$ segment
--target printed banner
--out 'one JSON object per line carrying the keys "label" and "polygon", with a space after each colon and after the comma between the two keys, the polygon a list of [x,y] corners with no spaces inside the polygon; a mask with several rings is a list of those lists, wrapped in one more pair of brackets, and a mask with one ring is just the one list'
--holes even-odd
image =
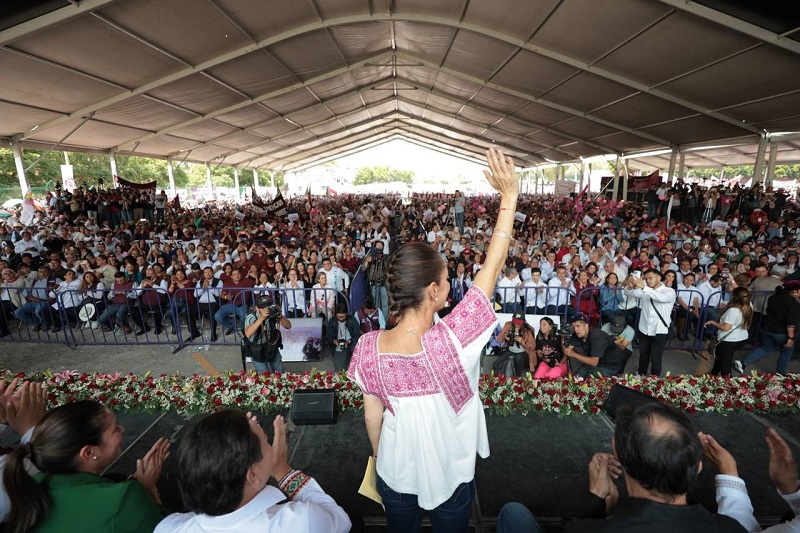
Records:
{"label": "printed banner", "polygon": [[72,165],[61,165],[61,170],[63,189],[69,192],[73,192],[76,187],[74,176],[74,169]]}
{"label": "printed banner", "polygon": [[554,191],[556,196],[567,196],[575,192],[576,182],[567,180],[556,180],[555,182]]}
{"label": "printed banner", "polygon": [[515,221],[521,222],[523,223],[527,220],[527,215],[521,212],[517,211],[516,213],[515,211]]}
{"label": "printed banner", "polygon": [[659,171],[657,170],[646,176],[629,176],[628,183],[628,190],[630,191],[639,192],[648,191],[652,185],[658,187],[661,181]]}
{"label": "printed banner", "polygon": [[282,360],[295,362],[304,361],[320,361],[322,354],[322,318],[310,318],[298,319],[291,318],[292,329],[288,330],[281,328],[283,347],[281,350]]}

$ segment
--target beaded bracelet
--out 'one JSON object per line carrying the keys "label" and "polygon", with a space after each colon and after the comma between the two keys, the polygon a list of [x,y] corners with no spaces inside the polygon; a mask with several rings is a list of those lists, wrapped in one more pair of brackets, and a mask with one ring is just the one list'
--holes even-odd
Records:
{"label": "beaded bracelet", "polygon": [[311,479],[302,472],[298,470],[294,470],[282,480],[278,487],[282,490],[291,501],[294,497]]}
{"label": "beaded bracelet", "polygon": [[493,231],[492,236],[497,236],[507,238],[510,240],[512,239],[512,235],[509,232],[496,228]]}

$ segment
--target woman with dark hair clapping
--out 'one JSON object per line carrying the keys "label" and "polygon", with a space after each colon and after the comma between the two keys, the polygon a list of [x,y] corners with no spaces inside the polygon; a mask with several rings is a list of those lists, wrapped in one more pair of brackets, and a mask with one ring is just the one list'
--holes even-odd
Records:
{"label": "woman with dark hair clapping", "polygon": [[[2,481],[10,499],[10,514],[4,531],[8,533],[57,533],[139,533],[151,533],[164,515],[156,486],[164,461],[169,454],[169,441],[160,438],[144,458],[138,461],[136,471],[128,482],[114,482],[102,477],[103,472],[122,455],[122,429],[111,410],[94,401],[77,401],[52,410],[37,425],[29,442],[8,456]],[[25,465],[26,458],[38,473],[31,475]]]}
{"label": "woman with dark hair clapping", "polygon": [[450,290],[446,263],[435,249],[421,242],[412,242],[401,247],[390,260],[386,275],[391,314],[397,319],[397,326],[391,330],[366,333],[358,342],[348,373],[364,392],[365,419],[373,454],[377,459],[378,489],[386,509],[388,532],[419,532],[423,515],[428,511],[434,531],[466,531],[472,508],[476,454],[486,457],[489,453],[485,419],[477,388],[480,371],[480,353],[493,332],[497,320],[490,301],[511,240],[518,193],[518,182],[513,162],[493,148],[486,154],[491,171],[484,171],[489,182],[500,194],[498,216],[484,264],[464,298],[445,318],[434,324],[434,316],[445,306]]}

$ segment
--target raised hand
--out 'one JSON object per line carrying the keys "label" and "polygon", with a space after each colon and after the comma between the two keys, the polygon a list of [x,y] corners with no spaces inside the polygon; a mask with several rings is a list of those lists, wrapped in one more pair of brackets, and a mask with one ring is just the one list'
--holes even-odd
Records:
{"label": "raised hand", "polygon": [[504,155],[502,151],[492,148],[486,154],[489,170],[484,170],[484,174],[491,185],[502,196],[512,197],[516,198],[519,193],[519,182],[512,159]]}
{"label": "raised hand", "polygon": [[46,392],[43,384],[37,383],[25,382],[19,391],[18,402],[10,401],[6,406],[6,412],[8,423],[19,435],[23,435],[33,427],[37,425],[44,416],[46,411]]}
{"label": "raised hand", "polygon": [[775,486],[784,494],[792,494],[798,491],[798,468],[797,463],[788,444],[782,439],[774,429],[770,428],[767,432],[766,439],[770,454],[769,471],[770,478]]}
{"label": "raised hand", "polygon": [[272,446],[272,460],[271,471],[274,478],[279,481],[292,470],[288,463],[288,451],[286,429],[286,424],[282,415],[277,415],[273,423],[274,435]]}
{"label": "raised hand", "polygon": [[737,464],[734,457],[710,435],[701,432],[698,434],[703,450],[704,456],[711,462],[717,466],[721,474],[739,477],[738,474]]}
{"label": "raised hand", "polygon": [[6,383],[4,380],[0,380],[0,424],[8,424],[7,413],[7,406],[12,403],[19,405],[19,395],[21,394],[21,390],[17,392],[17,386],[20,380],[18,377],[13,379],[10,383]]}
{"label": "raised hand", "polygon": [[164,462],[169,455],[170,442],[164,438],[159,438],[156,442],[142,459],[137,460],[136,469],[134,476],[148,491],[157,504],[161,503],[159,494],[157,488],[157,484],[160,477]]}

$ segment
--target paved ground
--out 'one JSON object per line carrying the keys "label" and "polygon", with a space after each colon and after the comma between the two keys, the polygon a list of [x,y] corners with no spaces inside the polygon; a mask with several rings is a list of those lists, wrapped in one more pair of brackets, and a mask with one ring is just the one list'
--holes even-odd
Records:
{"label": "paved ground", "polygon": [[[80,346],[74,349],[61,344],[2,342],[0,346],[0,366],[18,372],[30,372],[46,370],[60,371],[65,370],[145,373],[149,371],[156,373],[177,373],[186,374],[223,372],[229,370],[241,370],[241,361],[238,347],[221,345],[188,346],[176,353],[172,353],[177,345],[122,345]],[[668,350],[664,358],[664,372],[679,373],[693,373],[697,363],[688,351]],[[314,364],[302,362],[285,363],[286,371],[304,371],[315,367],[319,370],[333,370],[333,362],[329,356]],[[747,370],[775,371],[776,353],[749,366]],[[638,363],[638,350],[634,350],[634,354],[628,364],[628,371],[634,370]],[[794,359],[789,365],[789,372],[800,372],[800,361]],[[485,357],[484,369],[489,372],[494,357]],[[749,349],[738,352],[737,357],[744,357]]]}

